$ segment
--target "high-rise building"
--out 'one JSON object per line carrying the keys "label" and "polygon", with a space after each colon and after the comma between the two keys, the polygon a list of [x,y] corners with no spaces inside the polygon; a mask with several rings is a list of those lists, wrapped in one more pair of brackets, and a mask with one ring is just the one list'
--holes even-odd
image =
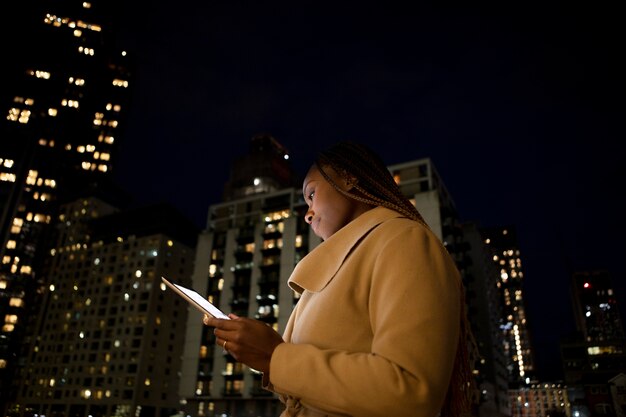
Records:
{"label": "high-rise building", "polygon": [[535,382],[535,362],[530,330],[526,312],[526,301],[524,295],[524,273],[516,230],[513,226],[482,228],[481,232],[487,245],[491,248],[493,255],[493,260],[499,272],[499,287],[501,292],[503,311],[501,330],[504,336],[504,344],[503,349],[507,359],[509,386],[514,389]]}
{"label": "high-rise building", "polygon": [[615,292],[608,271],[580,271],[573,274],[571,289],[575,321],[577,329],[581,334],[584,340],[590,342],[599,342],[621,340],[625,338],[624,329]]}
{"label": "high-rise building", "polygon": [[476,223],[466,221],[463,225],[464,240],[468,243],[471,262],[467,266],[464,272],[467,296],[468,310],[474,336],[481,356],[477,367],[480,371],[477,377],[480,391],[480,403],[478,411],[478,417],[502,417],[511,415],[507,363],[503,348],[504,342],[504,335],[500,328],[503,321],[503,308],[500,287],[500,272],[493,260],[493,254],[490,247],[485,243],[479,227]]}
{"label": "high-rise building", "polygon": [[287,149],[269,134],[261,134],[251,137],[248,153],[240,156],[233,162],[230,173],[230,177],[224,187],[223,197],[224,201],[229,201],[292,187],[300,188],[301,184],[297,174],[291,166],[289,159],[289,153]]}
{"label": "high-rise building", "polygon": [[13,377],[23,362],[20,353],[30,315],[37,313],[36,296],[42,284],[39,269],[47,252],[47,236],[60,201],[66,201],[77,192],[109,176],[115,160],[120,130],[130,97],[129,88],[130,70],[123,51],[117,51],[109,30],[113,14],[109,8],[110,2],[51,1],[40,0],[23,4],[17,14],[6,14],[13,30],[10,41],[5,42],[11,53],[5,67],[0,96],[0,107],[4,113],[0,121],[0,321],[0,412],[15,393],[10,386]]}
{"label": "high-rise building", "polygon": [[564,337],[561,343],[561,352],[564,374],[566,383],[575,388],[576,396],[573,400],[573,408],[584,416],[602,412],[606,415],[619,415],[625,411],[620,404],[617,410],[615,403],[623,403],[623,392],[615,392],[615,381],[620,380],[623,387],[623,374],[626,374],[626,340],[616,295],[608,271],[601,270],[577,271],[571,277],[571,289],[573,312],[576,325],[576,333],[568,337]]}
{"label": "high-rise building", "polygon": [[176,294],[166,289],[161,280],[162,275],[189,286],[195,252],[197,229],[174,209],[166,205],[157,205],[123,212],[96,198],[82,198],[62,206],[55,222],[55,244],[43,270],[46,287],[42,289],[39,299],[42,306],[29,344],[30,348],[20,375],[17,399],[6,416],[74,416],[78,417],[133,416],[161,416],[174,414],[179,407],[179,382],[184,332],[187,320],[187,303]]}

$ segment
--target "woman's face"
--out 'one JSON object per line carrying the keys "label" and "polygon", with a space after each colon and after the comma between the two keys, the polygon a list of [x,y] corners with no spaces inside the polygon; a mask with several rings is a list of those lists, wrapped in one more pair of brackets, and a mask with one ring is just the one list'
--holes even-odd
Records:
{"label": "woman's face", "polygon": [[[313,165],[308,172],[303,182],[303,194],[306,202],[309,207],[305,215],[305,220],[311,227],[314,233],[324,240],[328,239],[333,234],[365,211],[370,208],[362,203],[346,197],[337,191],[322,175],[316,165]],[[349,187],[345,179],[341,177],[330,167],[324,167],[324,170],[329,176],[338,186],[347,191]]]}

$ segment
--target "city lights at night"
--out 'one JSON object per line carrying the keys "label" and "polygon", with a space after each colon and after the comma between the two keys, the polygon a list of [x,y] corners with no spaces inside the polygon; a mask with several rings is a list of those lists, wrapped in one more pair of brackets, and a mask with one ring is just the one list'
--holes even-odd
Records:
{"label": "city lights at night", "polygon": [[[486,405],[509,401],[508,412],[483,411],[474,417],[517,417],[565,411],[580,417],[626,405],[593,398],[583,405],[582,375],[605,379],[626,347],[622,321],[626,316],[625,242],[626,220],[625,86],[621,40],[626,34],[618,13],[610,5],[466,5],[452,7],[371,2],[239,2],[151,3],[149,8],[131,8],[121,0],[108,3],[36,0],[33,5],[12,4],[8,21],[0,29],[4,40],[6,74],[0,94],[3,115],[0,133],[0,367],[0,413],[6,406],[12,417],[44,415],[148,416],[180,409],[196,417],[219,416],[232,398],[260,400],[259,412],[273,410],[259,372],[234,361],[202,324],[201,317],[161,283],[161,274],[199,292],[226,312],[250,313],[278,330],[294,301],[274,286],[285,283],[291,268],[317,243],[303,220],[301,182],[317,152],[342,139],[362,142],[381,155],[399,186],[417,207],[429,203],[425,195],[437,195],[436,226],[466,281],[474,320],[487,320],[502,340],[496,344],[486,329],[478,344],[494,349],[480,362],[481,393]],[[626,384],[626,369],[604,381],[614,399]],[[461,230],[463,242],[445,237]]]}

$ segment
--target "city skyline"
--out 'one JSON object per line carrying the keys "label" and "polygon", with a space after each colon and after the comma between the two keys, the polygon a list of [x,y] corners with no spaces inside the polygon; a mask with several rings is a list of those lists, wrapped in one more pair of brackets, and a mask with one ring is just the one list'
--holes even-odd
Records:
{"label": "city skyline", "polygon": [[619,261],[624,249],[624,195],[619,191],[626,164],[618,143],[623,137],[623,64],[613,51],[621,30],[610,11],[545,6],[540,12],[529,8],[522,10],[440,9],[424,6],[412,11],[385,5],[345,4],[330,11],[309,1],[298,6],[236,3],[195,5],[186,12],[170,10],[158,3],[143,15],[126,13],[121,39],[137,62],[136,90],[128,127],[114,176],[135,196],[138,204],[169,200],[200,226],[204,226],[209,205],[219,202],[232,160],[246,152],[250,136],[266,131],[286,146],[298,171],[303,174],[317,150],[341,139],[356,139],[371,145],[390,165],[424,157],[432,158],[457,205],[461,218],[488,226],[514,224],[520,237],[533,327],[541,325],[537,350],[550,353],[544,363],[552,361],[560,332],[573,324],[567,291],[570,270],[606,268],[610,271],[621,301],[624,297],[623,268]]}

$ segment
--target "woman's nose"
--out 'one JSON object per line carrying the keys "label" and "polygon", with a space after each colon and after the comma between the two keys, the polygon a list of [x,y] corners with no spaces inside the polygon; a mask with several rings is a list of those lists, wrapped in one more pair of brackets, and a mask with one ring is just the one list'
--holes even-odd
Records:
{"label": "woman's nose", "polygon": [[311,213],[307,212],[305,215],[305,220],[307,224],[311,224],[313,219],[313,215]]}

